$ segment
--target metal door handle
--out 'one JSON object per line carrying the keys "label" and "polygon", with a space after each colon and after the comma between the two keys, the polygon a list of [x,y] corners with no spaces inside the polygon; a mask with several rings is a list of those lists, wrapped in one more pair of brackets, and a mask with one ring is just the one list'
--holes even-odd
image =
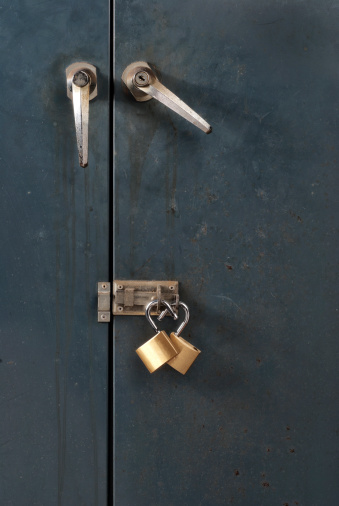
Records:
{"label": "metal door handle", "polygon": [[207,134],[211,133],[212,129],[210,125],[199,115],[167,88],[161,84],[154,70],[145,62],[139,61],[131,64],[125,69],[122,75],[122,81],[137,101],[148,101],[153,97],[189,121]]}
{"label": "metal door handle", "polygon": [[89,101],[97,96],[97,81],[96,68],[92,65],[86,62],[78,62],[71,65],[66,69],[67,89],[67,96],[72,100],[73,104],[74,116],[79,160],[80,166],[85,167],[88,165],[88,136],[89,114]]}

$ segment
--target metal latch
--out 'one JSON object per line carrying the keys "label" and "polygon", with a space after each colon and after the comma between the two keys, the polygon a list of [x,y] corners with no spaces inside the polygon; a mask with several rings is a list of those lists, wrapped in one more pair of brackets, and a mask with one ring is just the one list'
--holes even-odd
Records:
{"label": "metal latch", "polygon": [[151,281],[129,280],[114,280],[113,285],[113,315],[144,315],[147,304],[153,300],[158,300],[159,302],[151,314],[160,314],[163,308],[160,308],[160,300],[164,300],[172,305],[175,312],[177,313],[179,301],[179,285],[178,281]]}
{"label": "metal latch", "polygon": [[[179,285],[178,281],[151,281],[129,280],[114,280],[112,293],[113,297],[112,306],[112,311],[113,315],[145,315],[145,308],[151,301],[155,300],[159,301],[152,311],[151,315],[159,315],[164,310],[161,306],[161,301],[166,301],[172,306],[175,313],[177,314],[179,305]],[[111,283],[107,282],[98,282],[98,322],[106,323],[110,322],[111,316]]]}
{"label": "metal latch", "polygon": [[111,284],[108,282],[99,282],[98,285],[98,322],[106,323],[110,322],[110,306]]}

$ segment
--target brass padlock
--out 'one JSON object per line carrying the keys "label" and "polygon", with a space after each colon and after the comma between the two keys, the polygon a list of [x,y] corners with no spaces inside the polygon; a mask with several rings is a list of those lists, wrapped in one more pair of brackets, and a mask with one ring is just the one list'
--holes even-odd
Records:
{"label": "brass padlock", "polygon": [[180,301],[179,306],[183,307],[185,311],[185,318],[183,322],[179,327],[176,332],[172,332],[170,335],[170,338],[174,346],[178,351],[178,354],[173,358],[167,362],[171,367],[175,369],[182,374],[185,374],[201,352],[200,350],[192,345],[187,341],[181,337],[179,335],[187,324],[189,320],[189,309],[187,305]]}
{"label": "brass padlock", "polygon": [[[136,352],[150,373],[152,373],[177,355],[178,351],[164,330],[160,332],[150,316],[150,311],[153,306],[158,304],[158,300],[156,300],[149,303],[146,308],[145,314],[147,319],[153,328],[156,330],[157,334],[136,350]],[[161,301],[162,304],[166,306],[167,309],[176,320],[177,316],[174,312],[169,303],[165,301]]]}

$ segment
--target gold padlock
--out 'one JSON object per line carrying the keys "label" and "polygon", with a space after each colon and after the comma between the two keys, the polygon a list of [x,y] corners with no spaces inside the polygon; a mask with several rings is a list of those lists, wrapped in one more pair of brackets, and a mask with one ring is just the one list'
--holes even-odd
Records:
{"label": "gold padlock", "polygon": [[[158,304],[158,300],[156,300],[149,303],[146,308],[145,314],[147,319],[154,329],[158,333],[135,351],[151,374],[177,355],[178,351],[164,330],[160,332],[150,316],[150,311],[153,306]],[[176,320],[177,317],[170,305],[165,300],[160,302],[165,305],[167,309]]]}
{"label": "gold padlock", "polygon": [[175,369],[182,374],[185,374],[201,352],[200,350],[192,345],[187,341],[181,337],[179,335],[187,324],[189,320],[189,309],[187,305],[180,301],[179,306],[183,307],[185,311],[185,318],[183,322],[179,327],[176,332],[172,332],[170,335],[170,338],[174,346],[178,351],[178,354],[173,358],[167,362],[171,367]]}

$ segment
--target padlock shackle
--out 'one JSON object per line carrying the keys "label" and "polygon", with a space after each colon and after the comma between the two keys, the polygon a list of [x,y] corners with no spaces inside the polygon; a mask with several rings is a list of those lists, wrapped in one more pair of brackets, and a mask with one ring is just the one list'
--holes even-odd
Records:
{"label": "padlock shackle", "polygon": [[[153,306],[158,305],[158,300],[153,300],[146,306],[145,311],[145,315],[147,320],[156,332],[159,332],[157,325],[155,323],[152,319],[150,315],[150,312]],[[177,316],[174,312],[171,306],[168,302],[164,300],[160,300],[160,303],[165,306],[170,313],[173,318],[176,318]]]}
{"label": "padlock shackle", "polygon": [[185,319],[174,333],[178,336],[180,335],[183,330],[186,326],[189,320],[190,315],[188,306],[183,302],[181,301],[179,301],[178,305],[182,307],[184,307],[183,308],[185,312]]}

